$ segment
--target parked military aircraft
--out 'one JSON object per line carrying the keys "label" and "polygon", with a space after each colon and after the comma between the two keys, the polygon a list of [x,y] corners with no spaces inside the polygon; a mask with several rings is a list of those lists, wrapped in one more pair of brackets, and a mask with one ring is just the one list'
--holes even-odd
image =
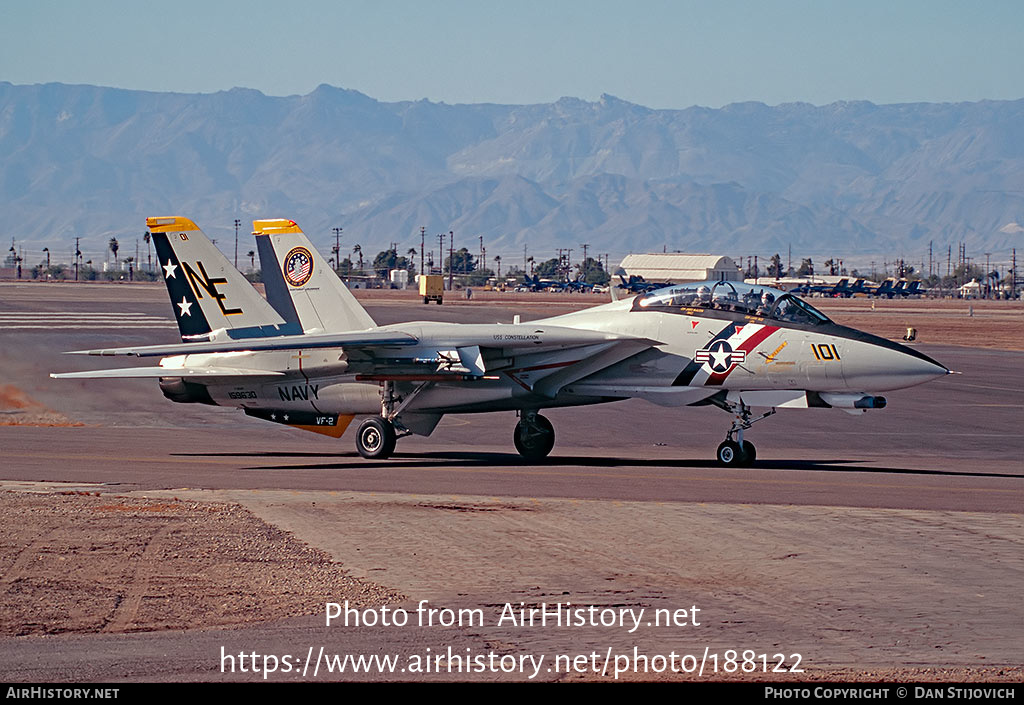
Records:
{"label": "parked military aircraft", "polygon": [[630,275],[628,281],[621,269],[618,275],[621,283],[618,287],[634,294],[641,294],[645,293],[666,287],[671,286],[671,283],[665,282],[648,282],[642,275]]}
{"label": "parked military aircraft", "polygon": [[837,324],[798,297],[765,287],[722,281],[672,286],[588,309],[522,324],[456,324],[423,321],[377,327],[294,222],[282,219],[253,222],[267,294],[264,300],[188,218],[171,217],[147,219],[183,340],[178,344],[77,351],[81,354],[161,356],[160,366],[55,374],[59,378],[152,377],[171,401],[241,407],[250,416],[339,437],[357,414],[367,416],[356,433],[356,449],[366,458],[388,458],[395,449],[396,439],[410,433],[430,435],[444,414],[512,410],[519,414],[512,441],[524,459],[544,459],[554,446],[554,429],[540,409],[641,398],[663,406],[714,405],[735,416],[716,457],[725,466],[752,464],[757,453],[743,432],[781,408],[839,408],[854,414],[886,406],[878,392],[919,384],[948,373],[947,368],[912,348]]}
{"label": "parked military aircraft", "polygon": [[591,290],[593,285],[578,279],[574,280],[562,280],[540,279],[539,274],[533,277],[523,274],[524,283],[521,286],[531,291],[546,291],[580,293],[584,293]]}
{"label": "parked military aircraft", "polygon": [[792,289],[792,293],[804,295],[816,295],[828,298],[850,298],[859,294],[867,294],[871,290],[866,286],[864,278],[857,278],[854,283],[850,284],[848,278],[842,278],[833,285],[823,284],[815,285],[809,284],[805,284]]}
{"label": "parked military aircraft", "polygon": [[806,283],[791,289],[792,293],[802,295],[815,295],[827,297],[831,297],[840,296],[848,287],[848,279],[844,278],[833,284],[816,284]]}

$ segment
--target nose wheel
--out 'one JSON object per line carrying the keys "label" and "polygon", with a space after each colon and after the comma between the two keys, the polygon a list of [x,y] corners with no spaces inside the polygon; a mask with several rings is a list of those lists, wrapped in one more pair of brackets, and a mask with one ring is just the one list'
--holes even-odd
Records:
{"label": "nose wheel", "polygon": [[524,459],[531,461],[537,461],[546,457],[552,449],[554,444],[554,429],[550,422],[543,416],[535,412],[524,412],[514,431],[514,444],[517,450]]}
{"label": "nose wheel", "polygon": [[752,465],[756,457],[756,450],[753,444],[749,441],[737,442],[730,439],[723,442],[718,448],[716,457],[719,464],[726,467],[739,467]]}

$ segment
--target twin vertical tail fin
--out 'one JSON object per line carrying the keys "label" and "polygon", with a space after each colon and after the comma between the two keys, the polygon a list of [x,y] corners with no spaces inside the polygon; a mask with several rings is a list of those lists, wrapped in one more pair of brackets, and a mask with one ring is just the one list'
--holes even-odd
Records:
{"label": "twin vertical tail fin", "polygon": [[285,320],[298,326],[305,332],[340,332],[364,330],[377,327],[374,321],[333,271],[294,221],[282,219],[254,220],[253,226],[268,301]]}
{"label": "twin vertical tail fin", "polygon": [[222,336],[233,339],[261,337],[302,333],[298,324],[289,324],[253,287],[191,220],[181,217],[149,217],[147,221],[183,342],[215,340]]}

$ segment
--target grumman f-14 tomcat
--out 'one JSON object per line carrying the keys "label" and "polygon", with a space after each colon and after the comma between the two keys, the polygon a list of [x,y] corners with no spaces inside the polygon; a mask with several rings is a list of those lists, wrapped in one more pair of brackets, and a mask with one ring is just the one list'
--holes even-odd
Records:
{"label": "grumman f-14 tomcat", "polygon": [[181,344],[78,351],[82,355],[162,356],[159,366],[56,374],[60,378],[156,377],[165,396],[173,401],[239,407],[252,417],[339,437],[356,416],[368,416],[358,427],[355,444],[362,457],[384,459],[394,452],[396,439],[412,433],[429,436],[445,414],[515,410],[519,418],[511,440],[525,459],[539,461],[551,452],[556,434],[540,410],[639,398],[667,407],[706,405],[730,412],[734,420],[717,452],[717,462],[727,466],[752,464],[757,452],[743,432],[778,409],[839,409],[856,414],[887,405],[880,392],[913,386],[949,373],[948,369],[918,350],[835,323],[799,297],[769,288],[722,280],[676,285],[551,318],[511,324],[462,324],[419,322],[377,326],[292,220],[258,220],[253,223],[266,291],[265,300],[189,219],[177,217],[147,219],[181,335]]}

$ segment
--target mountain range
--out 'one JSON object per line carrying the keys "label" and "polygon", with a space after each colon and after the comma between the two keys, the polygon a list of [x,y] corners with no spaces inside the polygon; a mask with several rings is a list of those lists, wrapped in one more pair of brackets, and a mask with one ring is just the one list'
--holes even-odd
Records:
{"label": "mountain range", "polygon": [[331,228],[343,227],[343,253],[358,242],[370,254],[391,244],[418,248],[420,227],[426,227],[428,249],[437,246],[436,233],[455,231],[456,244],[476,252],[481,235],[489,252],[520,262],[524,248],[541,260],[586,242],[594,254],[672,250],[766,256],[792,248],[793,256],[926,256],[931,242],[937,257],[964,242],[971,252],[1005,252],[1024,243],[1024,100],[968,103],[876,105],[865,101],[827,105],[738,103],[715,109],[654,110],[606,95],[593,103],[569,97],[539,105],[449,104],[426,101],[381,102],[356,91],[322,85],[307,95],[278,97],[238,88],[211,94],[154,93],[83,85],[16,85],[0,82],[0,200],[6,235],[30,247],[63,246],[80,236],[87,247],[103,249],[109,237],[139,238],[147,215],[188,215],[213,237],[233,237],[233,219],[283,217],[294,218],[325,252],[334,241]]}

